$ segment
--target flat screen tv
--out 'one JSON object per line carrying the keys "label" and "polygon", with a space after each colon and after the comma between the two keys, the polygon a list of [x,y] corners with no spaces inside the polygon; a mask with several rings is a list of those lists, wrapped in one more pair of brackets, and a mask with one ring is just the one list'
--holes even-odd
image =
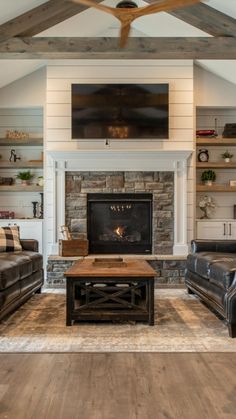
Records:
{"label": "flat screen tv", "polygon": [[72,139],[167,139],[169,132],[168,115],[169,117],[168,95],[169,91],[168,84],[72,84]]}

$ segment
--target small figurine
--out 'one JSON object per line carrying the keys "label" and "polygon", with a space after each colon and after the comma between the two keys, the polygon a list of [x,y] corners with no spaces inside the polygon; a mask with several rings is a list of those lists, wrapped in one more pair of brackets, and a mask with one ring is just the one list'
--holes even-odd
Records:
{"label": "small figurine", "polygon": [[10,156],[9,161],[12,162],[12,161],[15,162],[16,162],[16,161],[21,159],[21,157],[17,156],[17,155],[14,149],[13,149],[9,152],[11,153]]}

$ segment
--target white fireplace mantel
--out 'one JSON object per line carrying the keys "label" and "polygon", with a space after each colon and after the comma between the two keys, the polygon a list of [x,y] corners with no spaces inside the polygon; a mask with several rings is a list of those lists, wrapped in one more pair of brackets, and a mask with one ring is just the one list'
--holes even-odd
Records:
{"label": "white fireplace mantel", "polygon": [[[143,151],[127,150],[119,150],[104,149],[106,150],[87,151],[83,150],[73,151],[52,151],[47,153],[47,177],[52,179],[51,186],[45,191],[48,195],[48,201],[51,201],[53,215],[51,221],[52,225],[47,227],[53,230],[53,243],[50,254],[58,254],[58,234],[60,226],[65,224],[65,171],[170,171],[174,172],[175,195],[174,202],[174,241],[173,254],[177,256],[185,255],[188,253],[187,236],[187,161],[193,150],[170,150],[166,151],[154,150]],[[50,193],[52,199],[49,198]]]}

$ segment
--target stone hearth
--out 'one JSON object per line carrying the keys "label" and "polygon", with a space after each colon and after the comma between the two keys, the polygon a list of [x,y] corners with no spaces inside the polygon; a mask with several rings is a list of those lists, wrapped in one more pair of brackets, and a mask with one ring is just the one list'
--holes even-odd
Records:
{"label": "stone hearth", "polygon": [[[155,283],[155,288],[162,287],[184,287],[184,274],[186,266],[186,259],[183,257],[179,259],[175,259],[173,256],[165,259],[158,259],[148,260],[153,257],[145,255],[144,258],[146,257],[148,261],[153,268],[156,272]],[[48,260],[47,267],[47,288],[65,288],[65,281],[64,272],[70,268],[73,264],[73,263],[79,259],[82,261],[83,257],[79,258],[77,257],[65,258],[57,256],[50,256]]]}
{"label": "stone hearth", "polygon": [[66,223],[70,228],[75,237],[87,238],[87,193],[138,193],[145,192],[152,193],[153,197],[153,240],[152,253],[157,254],[172,254],[174,241],[174,172],[140,172],[136,171],[128,172],[69,172],[66,173],[65,209]]}

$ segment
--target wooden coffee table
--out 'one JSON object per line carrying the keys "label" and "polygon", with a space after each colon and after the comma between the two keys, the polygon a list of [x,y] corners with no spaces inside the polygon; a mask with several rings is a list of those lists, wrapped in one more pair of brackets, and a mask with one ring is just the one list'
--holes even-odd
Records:
{"label": "wooden coffee table", "polygon": [[65,273],[66,279],[66,297],[67,307],[66,322],[67,326],[71,326],[73,321],[122,321],[127,320],[148,322],[150,325],[154,325],[154,278],[156,273],[146,261],[133,259],[126,259],[122,262],[115,259],[102,260],[86,259],[85,260],[77,262]]}

